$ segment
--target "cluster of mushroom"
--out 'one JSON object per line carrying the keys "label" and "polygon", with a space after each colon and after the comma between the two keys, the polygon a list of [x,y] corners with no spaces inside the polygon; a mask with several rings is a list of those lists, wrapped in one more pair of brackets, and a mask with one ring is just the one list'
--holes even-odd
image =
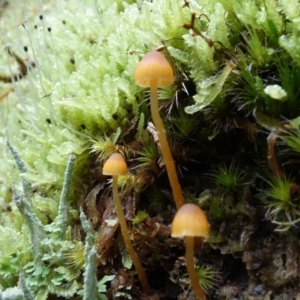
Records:
{"label": "cluster of mushroom", "polygon": [[[185,204],[172,155],[170,150],[162,120],[159,114],[157,87],[165,87],[174,83],[174,76],[172,68],[163,54],[157,51],[151,51],[145,55],[138,65],[135,72],[135,82],[142,87],[150,87],[151,112],[153,121],[156,128],[159,140],[161,154],[164,161],[172,190],[177,209],[178,210],[173,220],[171,236],[179,238],[186,237],[186,262],[188,273],[192,287],[199,300],[205,300],[206,296],[199,282],[194,265],[194,237],[198,237],[209,238],[209,225],[206,217],[203,211],[195,204]],[[103,169],[103,175],[113,175],[113,196],[122,233],[127,250],[131,257],[145,293],[150,294],[150,288],[143,268],[131,242],[123,210],[119,197],[117,184],[118,176],[126,174],[127,170],[126,162],[121,154],[115,153],[105,163]]]}

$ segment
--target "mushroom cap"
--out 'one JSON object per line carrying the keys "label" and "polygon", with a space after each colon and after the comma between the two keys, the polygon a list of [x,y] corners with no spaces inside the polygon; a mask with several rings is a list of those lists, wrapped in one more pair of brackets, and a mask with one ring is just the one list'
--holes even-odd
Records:
{"label": "mushroom cap", "polygon": [[145,54],[145,55],[136,67],[134,77],[135,75],[135,83],[142,87],[150,87],[151,82],[156,82],[158,87],[166,87],[170,85],[174,82],[174,76],[173,71],[171,66],[163,54],[157,51],[152,51]]}
{"label": "mushroom cap", "polygon": [[201,237],[208,238],[209,236],[210,227],[206,216],[202,210],[197,205],[188,203],[181,206],[175,215],[172,224],[172,231],[171,236],[180,238],[185,236],[196,237]]}
{"label": "mushroom cap", "polygon": [[118,153],[113,153],[107,160],[104,164],[103,167],[103,175],[125,175],[127,172],[127,165],[122,155]]}

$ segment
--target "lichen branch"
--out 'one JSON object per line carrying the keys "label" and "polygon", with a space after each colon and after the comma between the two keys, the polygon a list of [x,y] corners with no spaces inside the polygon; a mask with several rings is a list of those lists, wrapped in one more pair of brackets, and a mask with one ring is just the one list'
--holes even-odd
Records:
{"label": "lichen branch", "polygon": [[[24,162],[19,155],[16,149],[7,141],[7,144],[12,154],[15,161],[20,172],[20,174],[27,173],[27,168]],[[22,182],[23,192],[27,200],[30,202],[30,196],[29,194],[31,190],[31,181],[24,177],[22,177],[21,182]]]}
{"label": "lichen branch", "polygon": [[84,295],[83,300],[89,300],[98,299],[97,281],[97,276],[96,278],[97,272],[97,252],[94,246],[93,248],[89,251],[86,263],[84,277]]}
{"label": "lichen branch", "polygon": [[71,154],[68,161],[64,177],[64,180],[62,190],[60,197],[59,207],[58,214],[55,220],[55,224],[59,227],[58,237],[63,238],[66,232],[68,221],[68,205],[67,201],[71,185],[73,170],[74,165],[76,156],[73,154]]}
{"label": "lichen branch", "polygon": [[31,240],[35,264],[38,265],[42,265],[42,257],[43,253],[41,249],[42,247],[41,241],[46,238],[46,234],[43,226],[41,222],[37,217],[33,210],[31,205],[24,196],[18,194],[15,188],[13,188],[13,199],[21,214],[25,222],[28,227]]}

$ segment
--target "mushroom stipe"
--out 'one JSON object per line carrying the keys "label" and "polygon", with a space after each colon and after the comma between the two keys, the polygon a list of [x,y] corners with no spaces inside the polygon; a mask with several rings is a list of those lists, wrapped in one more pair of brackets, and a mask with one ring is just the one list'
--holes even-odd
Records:
{"label": "mushroom stipe", "polygon": [[116,211],[122,234],[126,248],[132,260],[138,274],[138,276],[143,288],[143,290],[146,294],[150,294],[150,288],[145,272],[137,255],[132,245],[129,234],[124,213],[123,211],[121,202],[119,197],[118,186],[118,176],[127,174],[127,166],[125,161],[122,155],[118,153],[113,153],[108,159],[105,163],[103,167],[103,175],[112,175],[113,181],[112,186],[113,184],[113,198],[116,209]]}
{"label": "mushroom stipe", "polygon": [[151,51],[144,56],[138,65],[135,71],[135,81],[139,86],[146,87],[150,87],[150,97],[152,118],[157,130],[160,146],[162,157],[165,164],[177,209],[179,209],[185,202],[182,193],[181,187],[179,183],[175,166],[169,146],[163,122],[159,114],[157,90],[158,87],[165,87],[171,85],[174,81],[174,76],[173,71],[169,63],[166,59],[163,54],[157,51]]}
{"label": "mushroom stipe", "polygon": [[186,264],[188,273],[191,283],[191,285],[196,295],[199,300],[207,300],[203,289],[199,282],[196,271],[194,265],[194,237],[198,237],[209,238],[209,233],[210,227],[207,219],[204,213],[197,205],[193,204],[184,204],[176,213],[172,223],[172,230],[171,237],[181,238],[185,237],[186,241]]}

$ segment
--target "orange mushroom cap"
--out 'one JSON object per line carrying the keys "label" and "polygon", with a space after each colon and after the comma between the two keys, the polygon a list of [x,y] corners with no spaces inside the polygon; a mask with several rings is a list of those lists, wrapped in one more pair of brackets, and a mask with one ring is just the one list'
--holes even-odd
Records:
{"label": "orange mushroom cap", "polygon": [[194,237],[201,237],[208,238],[209,236],[210,227],[206,216],[202,210],[197,205],[188,203],[183,205],[176,213],[172,223],[172,231],[171,236],[179,238],[187,236]]}
{"label": "orange mushroom cap", "polygon": [[125,175],[127,172],[127,165],[122,155],[118,153],[113,153],[107,160],[104,164],[103,169],[103,174],[106,175]]}
{"label": "orange mushroom cap", "polygon": [[142,59],[135,69],[135,80],[136,84],[142,87],[150,87],[151,83],[156,81],[157,87],[166,87],[170,85],[174,82],[174,76],[173,71],[171,66],[163,54],[157,51],[151,51],[146,54]]}

